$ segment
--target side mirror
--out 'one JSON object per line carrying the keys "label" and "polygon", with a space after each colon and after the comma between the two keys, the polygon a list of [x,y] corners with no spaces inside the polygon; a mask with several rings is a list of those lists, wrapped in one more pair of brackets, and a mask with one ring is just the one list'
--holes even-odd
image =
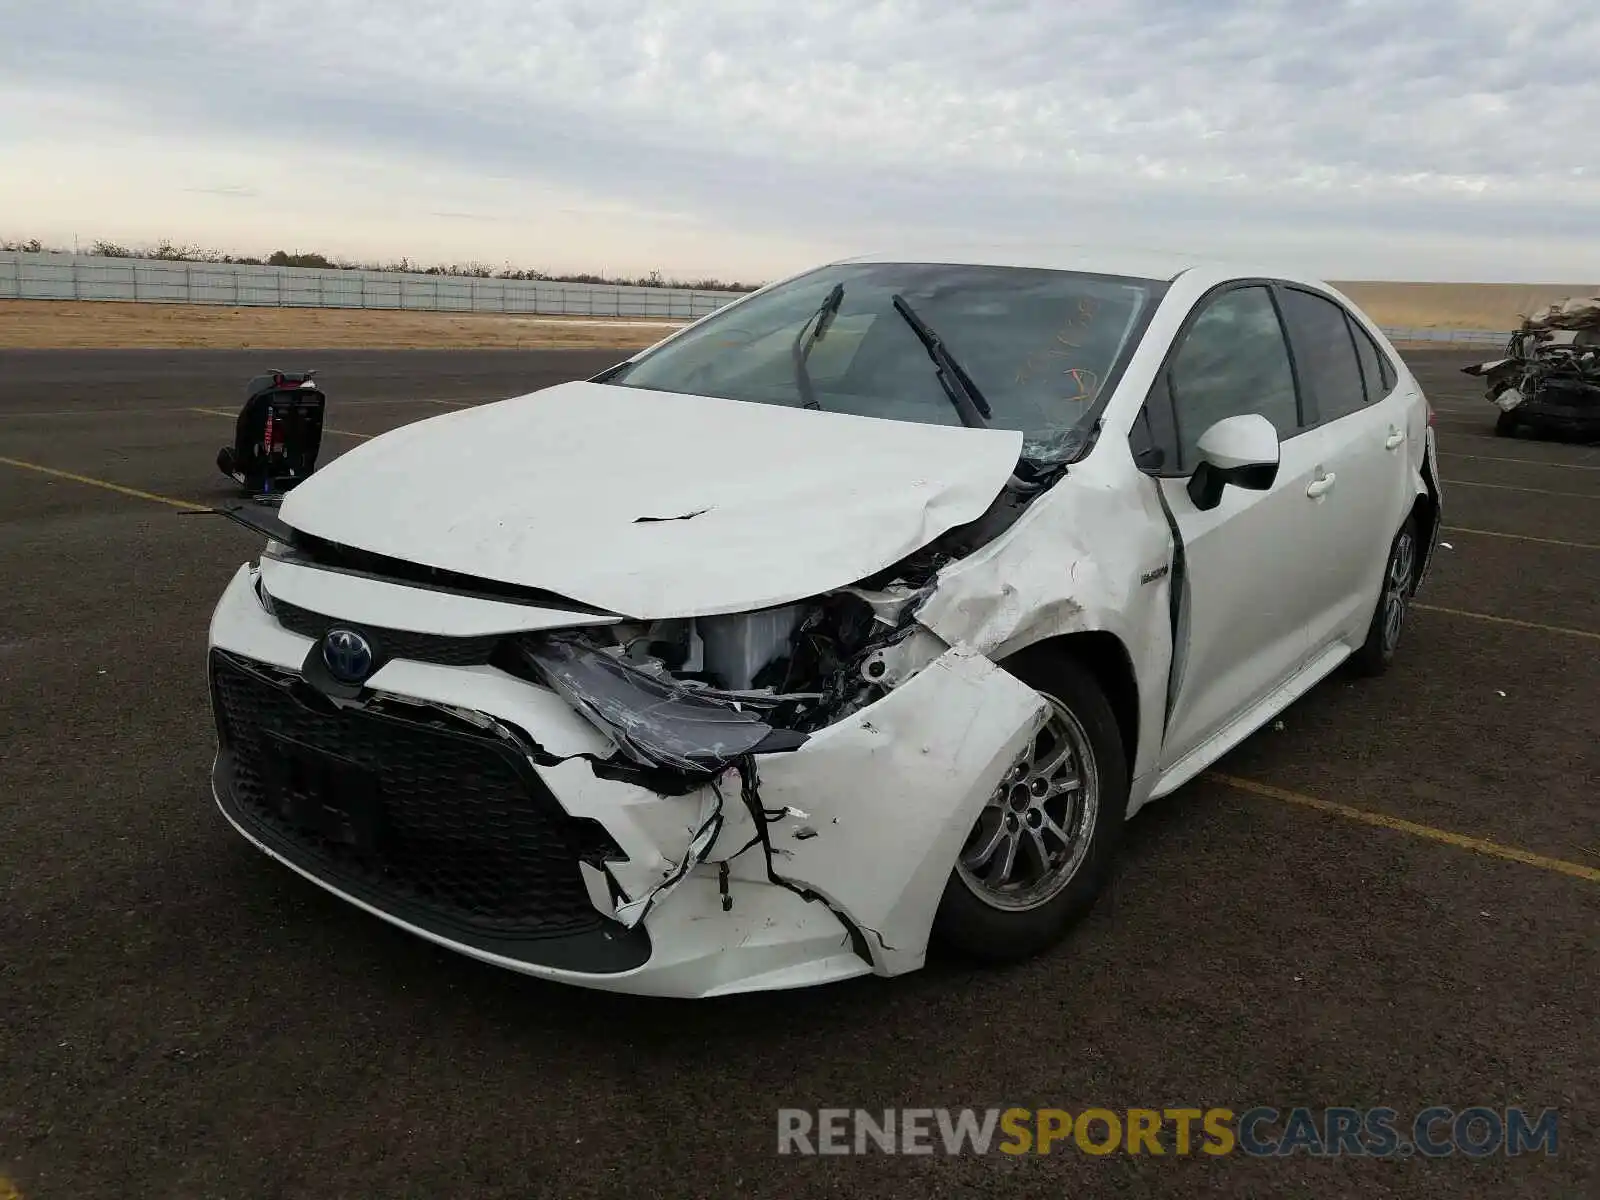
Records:
{"label": "side mirror", "polygon": [[1188,483],[1188,494],[1197,508],[1207,511],[1219,505],[1225,486],[1231,485],[1250,490],[1268,490],[1275,481],[1280,461],[1278,433],[1271,422],[1260,414],[1240,414],[1220,420],[1207,429],[1196,444],[1200,462]]}

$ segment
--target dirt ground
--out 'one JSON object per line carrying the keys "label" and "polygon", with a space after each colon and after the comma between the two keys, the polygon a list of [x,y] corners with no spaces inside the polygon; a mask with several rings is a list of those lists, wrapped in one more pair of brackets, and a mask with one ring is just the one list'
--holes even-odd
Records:
{"label": "dirt ground", "polygon": [[[248,308],[142,303],[0,300],[0,349],[248,349],[290,347],[370,349],[637,349],[651,344],[683,323],[659,319],[520,316],[492,314],[298,308]],[[1336,284],[1383,326],[1425,329],[1510,330],[1528,313],[1570,296],[1600,294],[1600,285],[1531,285],[1346,282]]]}
{"label": "dirt ground", "polygon": [[243,349],[301,347],[389,350],[415,348],[482,349],[632,349],[648,346],[684,323],[662,319],[578,317],[342,309],[240,307],[122,302],[0,300],[0,349]]}
{"label": "dirt ground", "polygon": [[1334,283],[1381,326],[1419,329],[1510,330],[1520,324],[1521,318],[1569,297],[1600,294],[1600,284],[1557,285],[1372,282]]}

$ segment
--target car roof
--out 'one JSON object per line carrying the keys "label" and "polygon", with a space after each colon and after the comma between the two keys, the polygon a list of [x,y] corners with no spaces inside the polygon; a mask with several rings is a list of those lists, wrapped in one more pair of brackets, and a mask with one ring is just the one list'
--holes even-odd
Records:
{"label": "car roof", "polygon": [[1011,245],[959,243],[880,251],[835,261],[841,263],[909,262],[1032,268],[1104,274],[1171,282],[1189,271],[1204,277],[1207,284],[1235,278],[1272,278],[1329,288],[1328,283],[1291,268],[1156,249],[1034,242]]}

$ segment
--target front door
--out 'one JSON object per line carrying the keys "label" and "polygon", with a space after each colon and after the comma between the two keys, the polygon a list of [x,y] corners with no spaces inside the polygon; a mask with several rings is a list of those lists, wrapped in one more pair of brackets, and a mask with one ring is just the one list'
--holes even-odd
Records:
{"label": "front door", "polygon": [[[1317,487],[1322,465],[1313,446],[1302,440],[1302,409],[1282,323],[1271,288],[1252,283],[1209,295],[1187,326],[1147,404],[1154,407],[1150,424],[1162,449],[1158,483],[1182,545],[1183,577],[1168,724],[1160,764],[1166,770],[1222,730],[1244,711],[1298,671],[1309,659],[1308,625],[1320,601],[1307,572],[1319,538]],[[1198,509],[1186,488],[1198,462],[1196,443],[1209,427],[1225,417],[1256,412],[1272,421],[1280,437],[1280,467],[1273,487],[1262,492],[1228,486],[1215,509]]]}

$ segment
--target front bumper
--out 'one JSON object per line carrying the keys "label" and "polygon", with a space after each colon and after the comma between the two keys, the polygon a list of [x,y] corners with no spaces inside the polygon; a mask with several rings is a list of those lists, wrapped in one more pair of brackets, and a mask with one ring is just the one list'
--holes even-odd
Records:
{"label": "front bumper", "polygon": [[[362,703],[341,710],[296,682],[313,640],[280,624],[257,599],[255,570],[243,566],[222,596],[211,623],[209,673],[219,738],[213,778],[214,800],[235,829],[259,849],[352,904],[431,941],[486,962],[547,979],[602,989],[668,996],[700,996],[811,985],[871,973],[893,976],[921,966],[942,889],[982,804],[1044,719],[1041,697],[979,655],[951,649],[877,703],[815,734],[799,751],[758,758],[759,808],[787,815],[769,824],[770,863],[734,776],[686,795],[667,796],[596,774],[593,763],[615,753],[608,740],[553,693],[487,665],[449,665],[395,658],[370,677]],[[309,811],[294,763],[302,752],[358,768],[375,793],[357,815]],[[617,911],[675,874],[711,806],[720,805],[725,824],[708,853],[630,929]]]}

